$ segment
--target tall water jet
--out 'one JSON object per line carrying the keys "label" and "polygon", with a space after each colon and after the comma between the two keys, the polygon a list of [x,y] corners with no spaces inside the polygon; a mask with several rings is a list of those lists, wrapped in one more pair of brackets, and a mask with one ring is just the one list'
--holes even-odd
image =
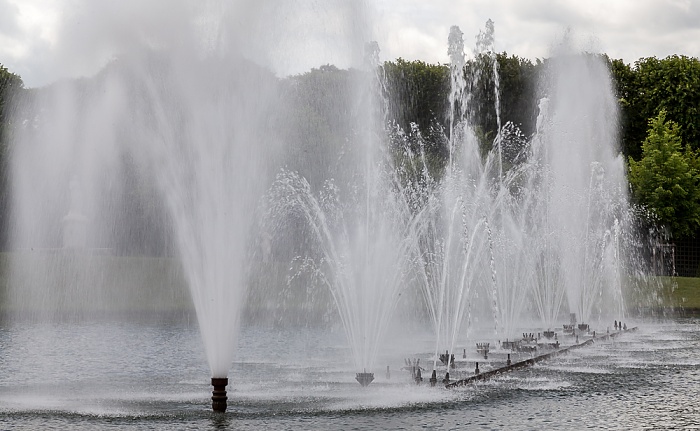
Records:
{"label": "tall water jet", "polygon": [[[274,77],[264,70],[242,59],[231,64],[214,59],[201,64],[202,70],[178,63],[187,59],[174,58],[164,69],[156,68],[155,74],[137,65],[137,70],[138,93],[145,95],[143,104],[138,105],[144,117],[132,119],[141,132],[140,138],[148,142],[138,150],[154,174],[171,213],[184,269],[191,291],[213,379],[226,379],[237,344],[238,326],[247,288],[248,250],[255,219],[255,209],[265,189],[268,164],[274,155],[268,152],[277,138],[266,123],[273,114],[276,97],[276,85]],[[220,401],[214,400],[215,409]]]}
{"label": "tall water jet", "polygon": [[[483,158],[481,144],[472,127],[472,110],[479,101],[473,100],[472,88],[479,84],[482,62],[486,61],[493,68],[492,73],[497,73],[493,48],[493,23],[489,21],[486,32],[479,34],[470,76],[466,77],[463,35],[457,26],[452,27],[448,40],[448,50],[451,60],[450,66],[451,86],[449,101],[447,140],[449,147],[449,156],[443,177],[437,181],[434,193],[427,206],[426,222],[421,224],[420,248],[422,259],[424,292],[436,333],[435,355],[442,351],[453,352],[457,341],[471,325],[471,313],[475,305],[491,310],[495,329],[501,320],[502,299],[511,297],[497,286],[504,281],[497,277],[500,252],[509,248],[503,245],[503,225],[509,222],[508,190],[505,186],[501,158],[500,138],[496,139],[494,149]],[[511,316],[510,310],[506,310],[504,316]]]}
{"label": "tall water jet", "polygon": [[[416,217],[411,193],[402,182],[387,140],[383,71],[378,62],[379,46],[374,42],[366,45],[365,65],[361,71],[354,71],[355,89],[349,100],[349,118],[353,126],[347,139],[348,145],[342,149],[340,167],[334,172],[339,178],[326,179],[318,193],[307,179],[295,172],[284,172],[279,175],[271,196],[269,211],[277,232],[295,220],[302,220],[314,241],[314,248],[296,260],[301,263],[303,276],[311,277],[330,291],[352,352],[354,366],[359,370],[356,379],[363,387],[369,385],[374,378],[373,373],[376,358],[400,295],[409,280],[411,263],[415,256]],[[343,112],[348,112],[348,106],[343,106]]]}
{"label": "tall water jet", "polygon": [[[122,232],[139,223],[123,211],[124,199],[117,198],[129,171],[156,193],[155,200],[167,209],[165,234],[175,243],[196,312],[214,388],[212,399],[214,410],[225,411],[227,376],[235,355],[242,308],[245,298],[258,202],[273,179],[272,171],[281,157],[281,146],[288,132],[277,74],[290,72],[278,57],[281,45],[300,62],[318,61],[315,50],[293,44],[309,44],[309,40],[289,39],[285,26],[324,20],[303,16],[309,9],[303,1],[275,6],[250,1],[228,2],[195,2],[181,1],[152,5],[154,9],[132,4],[108,6],[103,10],[86,1],[84,21],[104,23],[94,39],[112,42],[104,49],[115,58],[97,76],[74,83],[70,82],[47,89],[35,103],[39,108],[18,140],[13,181],[15,202],[15,247],[30,250],[58,247],[60,235],[58,224],[67,211],[65,205],[69,180],[74,177],[83,188],[85,218],[89,221],[85,253],[67,256],[77,261],[93,255],[96,249],[111,255]],[[14,297],[17,303],[43,302],[37,309],[60,313],[51,307],[66,295],[54,282],[65,271],[60,263],[64,253],[51,253],[45,266],[31,265],[36,256],[30,253],[29,264],[14,265]],[[360,6],[340,1],[332,3],[332,15],[348,28],[341,31],[350,41],[338,49],[348,58],[358,57],[353,35],[362,22]],[[99,284],[79,283],[68,287],[78,298],[91,297],[79,308],[94,311],[101,307],[100,298],[90,292],[105,288]],[[39,273],[41,280],[27,288],[26,273]],[[269,32],[269,22],[281,25]],[[329,12],[317,7],[313,12]]]}
{"label": "tall water jet", "polygon": [[[193,21],[181,22],[179,37],[173,40],[169,31],[146,34],[90,83],[91,88],[81,94],[79,88],[68,88],[66,94],[46,103],[46,118],[42,118],[42,129],[53,137],[49,142],[42,135],[19,148],[16,174],[18,221],[24,229],[18,232],[18,246],[47,247],[47,238],[37,238],[31,234],[51,227],[54,202],[35,185],[51,184],[59,188],[68,182],[62,179],[75,173],[92,190],[87,195],[94,228],[106,231],[103,248],[112,249],[115,226],[139,221],[119,219],[119,202],[107,204],[118,216],[108,219],[94,215],[101,196],[112,196],[114,187],[123,180],[116,168],[125,157],[131,159],[144,178],[152,181],[169,211],[173,232],[196,311],[211,375],[219,382],[226,378],[236,349],[239,320],[246,290],[247,251],[257,202],[264,190],[270,160],[274,157],[276,139],[267,123],[272,114],[277,96],[276,77],[224,45],[207,45]],[[51,168],[37,167],[36,156],[49,143],[62,158],[45,161]],[[72,99],[81,97],[86,108],[78,110],[69,105]],[[225,396],[214,401],[214,409],[225,410]],[[213,19],[202,10],[195,10],[198,19]],[[28,198],[30,187],[38,191],[35,197]],[[94,233],[89,247],[96,248]],[[110,143],[110,152],[99,149]],[[74,142],[83,148],[70,149]]]}
{"label": "tall water jet", "polygon": [[[621,280],[625,260],[620,254],[622,237],[621,232],[629,229],[629,210],[624,160],[618,150],[618,113],[608,69],[602,57],[596,55],[576,53],[567,38],[558,53],[552,58],[544,81],[549,89],[549,99],[540,102],[541,109],[537,133],[532,144],[532,163],[537,163],[542,182],[537,187],[541,194],[540,237],[545,238],[540,253],[547,269],[541,282],[547,285],[553,282],[564,286],[570,314],[574,312],[583,323],[607,311],[611,316],[624,314]],[[551,306],[559,303],[562,294],[549,291]],[[549,321],[555,316],[547,316],[545,320]]]}
{"label": "tall water jet", "polygon": [[[549,97],[540,101],[535,135],[528,140],[512,122],[501,126],[499,108],[499,85],[497,59],[493,52],[493,23],[489,21],[485,32],[479,34],[473,60],[466,62],[461,30],[453,26],[449,38],[451,81],[447,137],[449,156],[443,177],[439,180],[426,208],[426,222],[420,225],[424,292],[436,332],[435,355],[443,351],[453,351],[461,332],[471,327],[472,309],[490,309],[492,316],[479,316],[492,322],[493,331],[482,336],[512,337],[529,303],[547,327],[553,327],[568,300],[569,311],[585,321],[606,311],[623,315],[622,286],[626,261],[624,241],[630,228],[623,160],[617,151],[617,113],[607,69],[597,56],[567,53],[555,56],[546,67],[541,86]],[[473,115],[480,109],[495,110],[497,133],[492,143],[476,136]],[[494,84],[494,106],[487,107],[470,92],[482,81]],[[504,145],[518,152],[504,164]]]}
{"label": "tall water jet", "polygon": [[[516,124],[509,122],[503,125],[501,117],[501,94],[499,62],[495,46],[495,24],[489,18],[484,30],[479,32],[474,53],[474,70],[472,74],[472,86],[490,86],[488,92],[493,92],[493,104],[489,107],[485,100],[474,100],[473,105],[482,105],[476,109],[492,112],[496,129],[493,142],[480,142],[480,148],[490,148],[484,162],[484,181],[489,183],[486,193],[490,196],[487,221],[489,263],[491,270],[491,288],[487,290],[492,310],[494,335],[500,338],[507,338],[514,336],[530,292],[532,275],[532,255],[526,252],[531,240],[527,232],[532,216],[526,209],[528,203],[519,189],[526,155],[527,140]],[[508,149],[508,160],[504,162],[505,156]],[[485,94],[486,100],[491,100],[490,95]]]}
{"label": "tall water jet", "polygon": [[525,205],[524,211],[532,217],[533,222],[529,224],[529,235],[535,259],[533,276],[530,280],[535,311],[545,328],[555,328],[561,314],[563,304],[567,299],[566,290],[563,283],[564,269],[561,262],[559,245],[551,215],[547,207],[551,201],[551,169],[538,153],[544,150],[540,137],[545,134],[546,120],[550,115],[548,110],[549,99],[543,98],[538,101],[538,115],[536,125],[536,133],[531,144],[531,152],[528,166],[529,170],[524,188],[526,192],[524,201]]}

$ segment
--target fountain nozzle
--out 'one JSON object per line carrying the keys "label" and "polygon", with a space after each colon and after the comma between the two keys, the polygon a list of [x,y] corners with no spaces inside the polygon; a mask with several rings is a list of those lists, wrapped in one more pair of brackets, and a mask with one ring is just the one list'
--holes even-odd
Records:
{"label": "fountain nozzle", "polygon": [[368,386],[374,379],[374,373],[369,373],[365,371],[364,369],[362,373],[356,373],[356,380],[364,387]]}
{"label": "fountain nozzle", "polygon": [[435,386],[437,382],[437,377],[435,368],[432,372],[432,373],[431,377],[429,381],[431,386]]}
{"label": "fountain nozzle", "polygon": [[227,398],[226,387],[228,384],[228,378],[216,378],[212,377],[211,382],[214,389],[212,393],[212,408],[214,412],[225,412],[227,408]]}

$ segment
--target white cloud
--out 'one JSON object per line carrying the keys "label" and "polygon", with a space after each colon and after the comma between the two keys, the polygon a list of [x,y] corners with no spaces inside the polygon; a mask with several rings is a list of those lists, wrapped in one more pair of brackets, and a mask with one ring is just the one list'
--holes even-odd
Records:
{"label": "white cloud", "polygon": [[42,75],[44,67],[38,67],[41,58],[46,56],[52,43],[53,30],[56,26],[57,19],[53,3],[47,0],[0,0],[0,62],[14,72],[19,74],[26,79]]}
{"label": "white cloud", "polygon": [[496,22],[496,49],[528,58],[547,57],[556,37],[569,27],[581,37],[591,41],[589,48],[597,48],[615,58],[622,58],[627,62],[633,62],[641,57],[653,56],[664,57],[673,54],[700,56],[700,2],[693,0],[590,0],[578,2],[547,0],[466,0],[459,1],[439,0],[430,1],[410,0],[378,0],[378,7],[387,18],[384,55],[388,59],[400,56],[410,59],[420,59],[432,62],[446,62],[445,48],[436,50],[437,46],[445,47],[450,25],[458,25],[464,33],[467,46],[473,43],[473,37],[489,18]]}
{"label": "white cloud", "polygon": [[17,18],[19,14],[19,8],[14,4],[6,0],[0,0],[0,36],[14,38],[19,28],[17,24]]}
{"label": "white cloud", "polygon": [[374,38],[379,41],[382,59],[389,60],[397,57],[447,63],[446,40],[451,25],[458,25],[464,31],[466,47],[472,46],[476,35],[489,18],[496,23],[496,49],[531,59],[547,57],[555,38],[570,27],[585,41],[584,46],[608,53],[611,57],[633,62],[641,57],[679,54],[700,57],[700,0],[590,0],[577,2],[561,0],[356,0],[280,0],[276,2],[248,1],[218,3],[218,0],[0,0],[0,63],[22,76],[28,86],[42,85],[65,75],[90,74],[119,52],[144,41],[170,43],[181,37],[185,44],[186,27],[203,17],[193,12],[192,4],[205,5],[210,14],[231,15],[224,25],[212,26],[213,20],[206,21],[215,42],[225,33],[231,45],[281,72],[298,72],[328,62],[344,67],[357,63],[361,50],[360,40],[374,31]]}

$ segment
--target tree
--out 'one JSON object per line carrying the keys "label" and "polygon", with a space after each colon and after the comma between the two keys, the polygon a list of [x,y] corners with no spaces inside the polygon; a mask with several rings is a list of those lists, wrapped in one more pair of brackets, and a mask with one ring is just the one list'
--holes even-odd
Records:
{"label": "tree", "polygon": [[339,176],[345,174],[340,168],[341,154],[346,154],[347,150],[346,146],[356,131],[358,111],[352,102],[358,88],[357,81],[361,79],[359,71],[340,69],[332,65],[324,65],[299,75],[289,77],[281,81],[283,113],[273,123],[280,124],[284,129],[286,144],[285,164],[287,169],[295,171],[308,180],[314,188],[321,187],[326,179],[333,177],[342,182]]}
{"label": "tree", "polygon": [[422,61],[407,61],[399,57],[395,62],[384,62],[384,68],[390,100],[390,116],[405,130],[409,130],[411,122],[415,122],[420,128],[424,134],[435,119],[445,127],[447,121],[448,97],[450,89],[450,72],[448,66],[428,64]]}
{"label": "tree", "polygon": [[448,158],[448,148],[437,132],[447,128],[448,98],[450,90],[450,71],[448,65],[439,65],[429,64],[422,61],[407,61],[399,57],[395,62],[385,62],[383,67],[386,79],[389,103],[389,119],[397,124],[407,133],[411,128],[411,124],[415,123],[425,140],[425,151],[431,156],[444,160]]}
{"label": "tree", "polygon": [[642,146],[642,158],[638,162],[630,157],[629,161],[630,165],[629,179],[631,184],[634,198],[653,212],[660,223],[669,227],[675,239],[693,235],[700,226],[700,160],[697,153],[687,146],[684,151],[678,123],[666,119],[666,113],[663,109],[657,116],[649,121],[648,134]]}
{"label": "tree", "polygon": [[641,144],[645,136],[648,119],[641,117],[641,113],[636,105],[638,103],[637,98],[636,70],[622,60],[619,59],[613,60],[608,59],[611,75],[613,79],[615,87],[616,95],[620,108],[620,127],[622,131],[620,138],[620,143],[622,151],[626,156],[638,159],[641,157]]}
{"label": "tree", "polygon": [[648,119],[657,115],[660,109],[665,109],[668,119],[680,125],[679,134],[685,144],[696,150],[700,149],[700,60],[692,57],[674,55],[661,59],[653,57],[639,59],[632,67],[619,60],[614,60],[610,63],[612,76],[615,81],[618,99],[620,103],[622,116],[622,130],[621,137],[623,150],[628,157],[639,158],[641,154],[640,144],[645,138]]}
{"label": "tree", "polygon": [[[502,53],[493,55],[489,53],[480,55],[467,61],[463,72],[471,94],[468,108],[471,125],[479,136],[484,152],[489,151],[498,132],[497,113],[503,126],[509,122],[521,129],[526,136],[534,132],[538,100],[537,76],[543,64],[539,60],[535,63],[523,58]],[[424,142],[426,154],[439,165],[447,160],[449,155],[444,133],[449,127],[448,118],[450,85],[450,68],[446,65],[434,65],[419,61],[407,61],[400,58],[384,64],[390,103],[390,118],[408,132],[412,123],[416,124]],[[494,59],[497,63],[498,78],[499,112],[496,112],[496,80],[494,74]]]}
{"label": "tree", "polygon": [[700,60],[690,57],[674,55],[661,60],[652,57],[638,61],[636,66],[638,70],[639,94],[643,111],[647,118],[651,118],[660,109],[665,110],[669,119],[680,125],[679,134],[685,144],[696,150],[700,147]]}
{"label": "tree", "polygon": [[0,142],[3,159],[7,147],[9,128],[12,121],[11,114],[13,105],[20,91],[24,88],[21,78],[17,75],[8,71],[1,63],[0,65]]}
{"label": "tree", "polygon": [[[543,64],[538,61],[535,65],[529,60],[515,56],[509,56],[504,52],[493,56],[489,54],[480,54],[474,59],[468,61],[465,67],[467,79],[471,86],[471,104],[469,108],[472,126],[482,138],[483,150],[489,151],[498,132],[497,114],[500,118],[502,126],[509,122],[521,129],[524,134],[530,136],[535,130],[535,125],[538,111],[537,107],[538,99],[543,96],[537,89],[538,75],[542,70]],[[499,113],[496,112],[496,83],[493,64],[494,58],[497,63],[499,106]]]}
{"label": "tree", "polygon": [[0,65],[0,249],[4,249],[8,247],[9,210],[10,195],[9,168],[10,145],[13,123],[13,113],[18,102],[22,91],[25,89],[21,78],[17,75],[8,71],[1,63]]}
{"label": "tree", "polygon": [[0,124],[2,124],[8,119],[7,114],[9,113],[9,109],[12,97],[19,91],[25,87],[20,76],[8,71],[1,63],[0,65]]}

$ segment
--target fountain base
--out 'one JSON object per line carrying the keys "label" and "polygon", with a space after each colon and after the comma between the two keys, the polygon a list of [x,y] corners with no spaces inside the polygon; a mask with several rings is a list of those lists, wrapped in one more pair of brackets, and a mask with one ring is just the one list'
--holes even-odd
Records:
{"label": "fountain base", "polygon": [[363,372],[361,373],[356,373],[356,380],[364,387],[368,386],[374,379],[374,374],[372,373]]}
{"label": "fountain base", "polygon": [[228,383],[228,378],[212,378],[211,382],[214,388],[211,399],[212,399],[212,408],[214,412],[225,412],[227,408],[227,398],[226,387]]}
{"label": "fountain base", "polygon": [[529,358],[519,362],[512,363],[509,355],[505,366],[481,373],[477,361],[474,375],[445,385],[446,388],[453,388],[467,385],[479,381],[484,381],[505,373],[521,369],[566,353],[576,349],[592,345],[599,340],[608,340],[626,332],[633,332],[638,329],[634,327],[631,329],[602,336],[598,338],[591,338],[580,344],[577,343],[566,348],[556,350],[552,352]]}

